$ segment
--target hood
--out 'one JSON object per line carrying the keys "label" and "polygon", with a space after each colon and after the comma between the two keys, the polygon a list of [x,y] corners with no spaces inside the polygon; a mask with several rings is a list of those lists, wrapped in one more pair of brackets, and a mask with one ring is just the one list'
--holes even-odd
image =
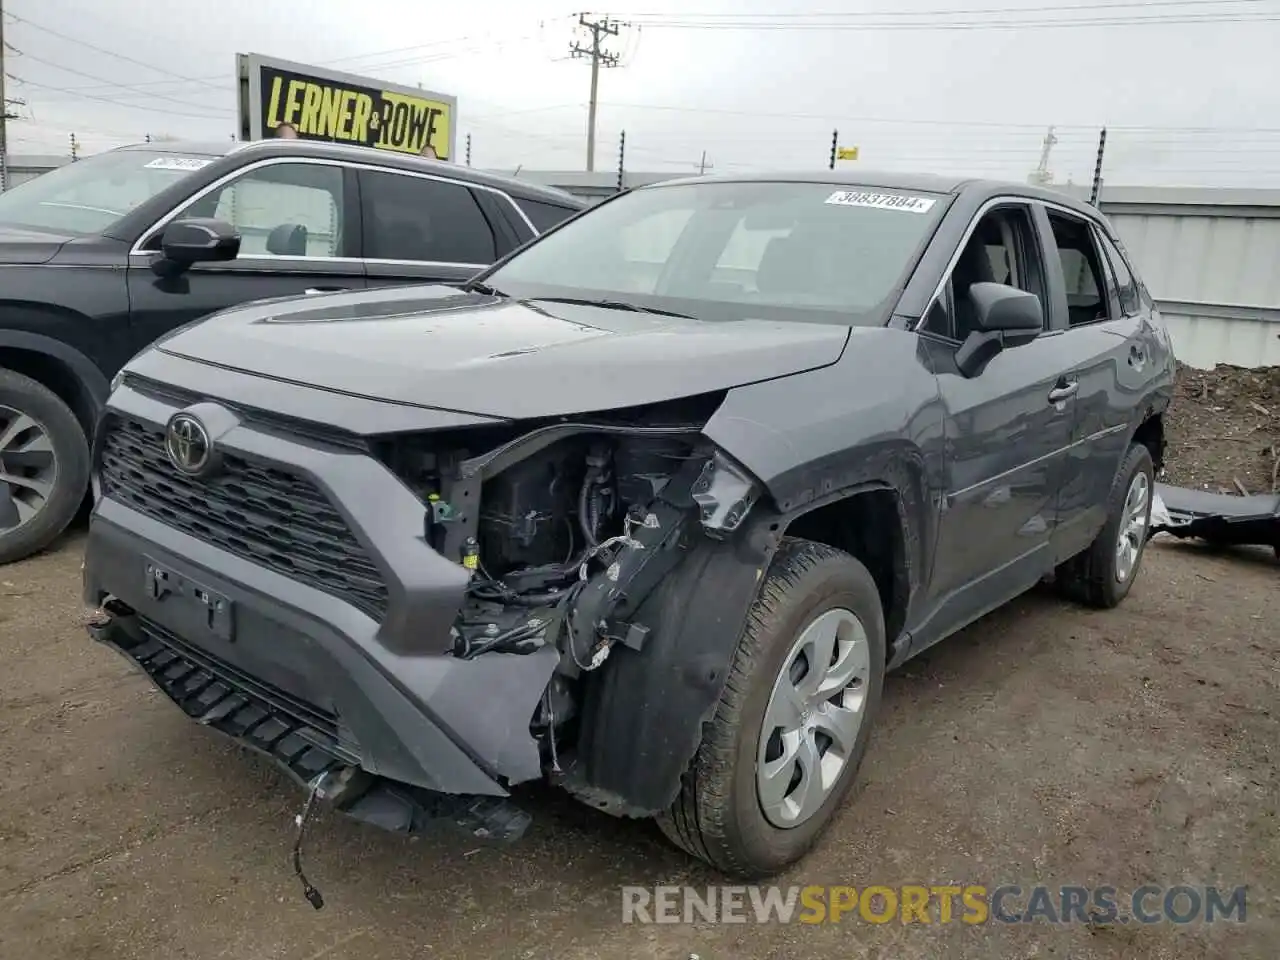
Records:
{"label": "hood", "polygon": [[0,225],[0,264],[42,264],[52,259],[62,247],[73,238],[69,236],[36,231],[15,226]]}
{"label": "hood", "polygon": [[166,353],[257,375],[362,397],[501,418],[534,418],[634,406],[710,392],[829,365],[839,358],[850,331],[844,326],[765,321],[701,322],[598,307],[501,299],[435,286],[397,288],[257,302],[218,314],[166,337],[158,348]]}

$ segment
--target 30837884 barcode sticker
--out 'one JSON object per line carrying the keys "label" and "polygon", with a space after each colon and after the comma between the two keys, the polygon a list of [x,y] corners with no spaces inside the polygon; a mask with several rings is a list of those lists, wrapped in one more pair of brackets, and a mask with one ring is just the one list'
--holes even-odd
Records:
{"label": "30837884 barcode sticker", "polygon": [[157,169],[190,171],[199,170],[213,162],[209,159],[185,157],[160,157],[152,160],[144,165],[146,168]]}
{"label": "30837884 barcode sticker", "polygon": [[934,199],[916,196],[860,191],[836,191],[824,202],[830,204],[902,211],[916,213],[927,213],[935,203]]}

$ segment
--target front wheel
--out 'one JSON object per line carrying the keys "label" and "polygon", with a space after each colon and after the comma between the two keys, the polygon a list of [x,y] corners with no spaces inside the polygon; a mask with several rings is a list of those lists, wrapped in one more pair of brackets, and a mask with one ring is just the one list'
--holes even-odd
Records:
{"label": "front wheel", "polygon": [[874,580],[860,561],[836,549],[807,540],[784,539],[748,615],[722,695],[674,804],[657,822],[672,842],[728,875],[751,879],[772,876],[803,857],[826,829],[853,782],[864,755],[881,695],[886,658],[885,632],[881,602]]}

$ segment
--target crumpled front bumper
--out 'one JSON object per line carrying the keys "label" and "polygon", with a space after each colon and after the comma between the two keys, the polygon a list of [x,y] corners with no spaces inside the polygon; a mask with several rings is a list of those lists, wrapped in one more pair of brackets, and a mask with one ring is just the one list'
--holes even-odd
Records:
{"label": "crumpled front bumper", "polygon": [[[526,656],[497,654],[466,661],[450,656],[448,636],[424,635],[420,628],[450,623],[462,598],[455,569],[414,534],[422,530],[422,506],[382,464],[346,451],[330,457],[340,475],[359,476],[359,503],[341,500],[342,484],[324,476],[330,459],[312,444],[296,443],[242,423],[218,438],[228,451],[263,456],[309,478],[336,503],[387,578],[391,605],[381,623],[338,597],[262,566],[135,509],[107,493],[97,497],[84,558],[85,602],[106,612],[89,631],[137,665],[191,717],[268,756],[304,784],[313,785],[324,772],[344,775],[346,812],[392,829],[411,830],[427,819],[472,817],[480,834],[510,835],[525,819],[504,801],[512,784],[541,777],[541,756],[528,726],[556,663],[555,650],[546,649]],[[112,397],[110,408],[161,427],[180,407],[121,387]],[[370,529],[396,524],[403,533],[384,551]]]}

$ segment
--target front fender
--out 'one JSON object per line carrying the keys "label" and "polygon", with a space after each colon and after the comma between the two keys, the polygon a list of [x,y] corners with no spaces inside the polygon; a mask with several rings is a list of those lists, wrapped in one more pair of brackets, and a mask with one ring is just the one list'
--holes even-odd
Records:
{"label": "front fender", "polygon": [[590,676],[584,695],[577,760],[561,785],[592,806],[618,816],[649,817],[666,810],[677,797],[682,777],[701,743],[703,728],[716,709],[748,610],[782,535],[779,515],[757,506],[734,538],[720,543],[698,535],[686,558],[646,599],[634,618],[652,628],[647,642],[639,653],[619,643],[598,673]]}

